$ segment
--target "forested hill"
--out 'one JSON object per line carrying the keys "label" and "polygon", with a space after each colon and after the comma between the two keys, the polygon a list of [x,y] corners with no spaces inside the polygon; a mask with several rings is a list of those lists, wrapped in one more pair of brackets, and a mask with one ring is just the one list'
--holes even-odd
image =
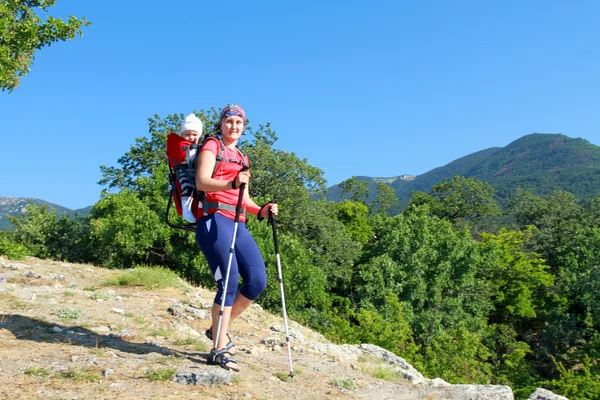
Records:
{"label": "forested hill", "polygon": [[[436,184],[444,179],[459,175],[487,182],[497,190],[500,200],[512,197],[519,187],[530,190],[539,195],[549,194],[553,189],[558,188],[572,193],[580,199],[600,194],[600,147],[592,144],[583,139],[574,139],[561,134],[546,134],[534,133],[523,137],[502,148],[491,148],[474,153],[458,159],[446,165],[417,176],[413,179],[356,177],[360,180],[367,180],[373,196],[376,182],[386,183],[394,189],[400,201],[399,211],[406,205],[411,191],[416,190],[428,192]],[[327,199],[335,201],[340,200],[341,191],[338,185],[328,188]]]}
{"label": "forested hill", "polygon": [[16,198],[4,196],[0,196],[0,230],[8,230],[12,226],[7,216],[15,216],[21,213],[25,212],[27,206],[31,204],[38,206],[47,206],[48,210],[52,210],[56,211],[56,215],[60,217],[64,215],[70,215],[74,214],[87,215],[91,211],[91,206],[83,209],[74,210],[39,199],[33,198]]}

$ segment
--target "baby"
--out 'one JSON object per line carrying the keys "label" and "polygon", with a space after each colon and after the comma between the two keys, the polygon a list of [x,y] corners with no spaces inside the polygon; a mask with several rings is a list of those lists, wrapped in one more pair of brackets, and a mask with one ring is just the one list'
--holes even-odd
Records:
{"label": "baby", "polygon": [[180,195],[181,205],[176,204],[178,213],[187,221],[191,223],[196,223],[195,212],[193,209],[193,193],[194,189],[193,182],[194,177],[188,173],[194,170],[186,167],[193,165],[198,151],[190,146],[197,143],[202,134],[203,126],[202,121],[194,114],[190,114],[180,123],[180,132],[178,136],[173,133],[169,135],[167,142],[167,153],[171,167],[175,168],[178,184],[178,191]]}

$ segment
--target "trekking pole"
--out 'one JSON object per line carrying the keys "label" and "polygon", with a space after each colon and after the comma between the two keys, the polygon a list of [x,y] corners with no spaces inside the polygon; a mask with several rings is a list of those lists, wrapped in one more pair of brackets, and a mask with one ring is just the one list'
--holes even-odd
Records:
{"label": "trekking pole", "polygon": [[288,327],[287,315],[285,301],[282,272],[279,250],[276,227],[276,219],[274,214],[269,211],[269,218],[272,226],[273,232],[274,245],[275,249],[278,272],[278,277],[280,285],[280,289],[282,304],[282,314],[283,314],[287,348],[289,364],[290,373],[289,374],[291,380],[295,375],[293,371],[292,360]]}
{"label": "trekking pole", "polygon": [[[232,239],[227,267],[226,272],[225,280],[220,308],[219,316],[216,334],[216,338],[214,344],[214,350],[216,354],[218,348],[218,344],[222,321],[223,314],[225,306],[226,294],[230,275],[230,271],[233,257],[236,238],[239,222],[244,191],[247,184],[242,183],[239,189],[240,191],[236,209]],[[247,170],[247,167],[245,167],[241,170],[243,171]]]}

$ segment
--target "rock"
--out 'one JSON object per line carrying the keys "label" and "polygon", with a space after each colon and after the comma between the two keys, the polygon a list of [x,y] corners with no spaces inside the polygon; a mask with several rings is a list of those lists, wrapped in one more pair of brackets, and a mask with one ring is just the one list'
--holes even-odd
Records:
{"label": "rock", "polygon": [[[290,338],[293,339],[301,341],[304,338],[302,334],[297,330],[296,329],[292,329],[288,327],[288,333]],[[279,326],[272,326],[269,328],[273,331],[278,332],[285,334],[285,327],[286,326],[283,325]]]}
{"label": "rock", "polygon": [[442,379],[440,378],[434,378],[436,379],[431,379],[425,380],[427,381],[423,383],[423,386],[428,387],[439,387],[450,386],[450,384]]}
{"label": "rock", "polygon": [[111,369],[108,368],[104,370],[103,371],[102,373],[103,377],[107,377],[113,374],[114,374],[115,371]]}
{"label": "rock", "polygon": [[27,271],[22,273],[21,275],[25,277],[30,278],[38,279],[42,277],[42,275],[36,273],[30,270]]}
{"label": "rock", "polygon": [[278,338],[271,337],[269,338],[265,338],[261,339],[261,343],[265,345],[266,347],[270,348],[274,348],[277,346],[283,346],[286,344],[283,342]]}
{"label": "rock", "polygon": [[563,396],[557,395],[550,391],[542,388],[538,388],[529,398],[528,400],[567,400],[569,399]]}
{"label": "rock", "polygon": [[452,400],[470,400],[474,399],[481,400],[514,400],[514,396],[511,388],[503,385],[479,385],[457,384],[453,384],[442,388]]}
{"label": "rock", "polygon": [[120,314],[123,314],[124,312],[124,310],[122,309],[116,308],[112,308],[112,312]]}
{"label": "rock", "polygon": [[56,326],[55,325],[52,329],[52,331],[56,333],[60,333],[63,332],[63,329],[60,328]]}
{"label": "rock", "polygon": [[189,334],[191,336],[195,337],[199,337],[202,335],[201,334],[188,325],[182,322],[175,322],[175,327],[177,331]]}
{"label": "rock", "polygon": [[134,338],[135,337],[135,333],[132,332],[132,331],[125,329],[123,330],[122,330],[118,333],[115,336],[122,339],[130,338]]}
{"label": "rock", "polygon": [[211,386],[219,384],[228,384],[232,382],[233,378],[233,373],[225,370],[207,370],[209,371],[191,372],[182,372],[175,374],[172,380],[177,383],[188,385],[209,385]]}
{"label": "rock", "polygon": [[111,329],[107,326],[99,326],[97,327],[93,327],[89,329],[97,334],[107,334],[111,332]]}
{"label": "rock", "polygon": [[386,362],[397,367],[400,375],[414,384],[418,384],[426,382],[424,376],[404,359],[393,354],[393,353],[378,346],[369,344],[362,344],[358,345],[344,345],[338,346],[339,348],[355,354],[355,358],[360,354],[369,354]]}

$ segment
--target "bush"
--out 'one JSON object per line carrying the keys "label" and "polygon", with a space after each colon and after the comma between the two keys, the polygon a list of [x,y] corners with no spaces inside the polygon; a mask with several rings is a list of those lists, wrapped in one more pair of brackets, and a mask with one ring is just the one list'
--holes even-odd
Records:
{"label": "bush", "polygon": [[10,238],[6,234],[0,236],[0,255],[5,256],[12,260],[20,260],[25,258],[28,254],[26,247],[20,244],[16,243]]}

